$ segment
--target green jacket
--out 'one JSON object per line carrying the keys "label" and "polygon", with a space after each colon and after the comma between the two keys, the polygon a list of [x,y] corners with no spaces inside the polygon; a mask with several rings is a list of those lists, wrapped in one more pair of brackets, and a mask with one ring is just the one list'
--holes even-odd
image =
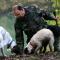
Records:
{"label": "green jacket", "polygon": [[[24,41],[23,38],[24,38],[23,34],[23,30],[27,36],[30,34],[30,35],[33,34],[34,36],[35,32],[36,32],[41,29],[45,27],[46,27],[47,24],[46,23],[44,19],[43,18],[43,17],[38,16],[38,14],[37,13],[33,11],[31,12],[25,9],[26,13],[27,14],[23,17],[17,17],[16,20],[14,27],[15,27],[16,39],[16,41],[20,41],[18,40]],[[19,31],[18,33],[16,32]],[[27,37],[27,38],[28,38],[29,37]]]}

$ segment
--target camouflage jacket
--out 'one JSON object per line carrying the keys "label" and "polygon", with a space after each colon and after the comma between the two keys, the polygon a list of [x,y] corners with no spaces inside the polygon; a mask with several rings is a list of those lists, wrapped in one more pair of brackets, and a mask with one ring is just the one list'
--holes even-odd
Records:
{"label": "camouflage jacket", "polygon": [[40,30],[40,26],[41,28],[45,26],[46,23],[44,19],[43,18],[43,17],[38,16],[38,14],[37,13],[33,11],[33,12],[26,11],[26,15],[23,17],[18,17],[16,18],[15,27],[21,29],[23,30],[21,31],[32,29],[34,30],[39,28]]}
{"label": "camouflage jacket", "polygon": [[[22,40],[23,36],[23,32],[21,31],[27,32],[31,33],[29,32],[37,30],[35,31],[37,31],[47,26],[47,24],[45,20],[47,16],[48,17],[51,15],[46,15],[45,13],[45,16],[42,12],[43,15],[42,16],[40,12],[39,14],[37,13],[35,12],[37,11],[32,11],[32,12],[26,9],[25,8],[26,13],[24,17],[17,17],[16,20],[15,24],[14,27],[15,25],[15,30],[18,29],[20,30],[20,37],[21,35],[20,39]],[[45,18],[45,19],[44,20],[44,18]],[[48,18],[48,19],[49,19],[50,18]],[[52,19],[53,19],[53,18],[52,17]]]}

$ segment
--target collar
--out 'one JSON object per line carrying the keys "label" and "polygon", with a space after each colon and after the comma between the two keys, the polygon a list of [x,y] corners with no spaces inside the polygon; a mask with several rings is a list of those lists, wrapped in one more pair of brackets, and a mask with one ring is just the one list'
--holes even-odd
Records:
{"label": "collar", "polygon": [[37,45],[32,43],[31,41],[30,44],[34,49],[37,47]]}
{"label": "collar", "polygon": [[7,43],[7,48],[10,48],[13,41],[11,41],[8,45]]}

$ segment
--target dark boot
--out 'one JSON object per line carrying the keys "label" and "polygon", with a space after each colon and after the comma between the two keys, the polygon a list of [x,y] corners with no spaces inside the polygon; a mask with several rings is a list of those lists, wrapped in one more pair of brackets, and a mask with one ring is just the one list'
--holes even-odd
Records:
{"label": "dark boot", "polygon": [[58,51],[59,49],[59,37],[55,37],[54,47],[54,51]]}
{"label": "dark boot", "polygon": [[23,50],[21,49],[20,48],[20,47],[16,45],[17,46],[14,46],[11,50],[11,52],[16,54],[17,55],[22,55],[23,54]]}

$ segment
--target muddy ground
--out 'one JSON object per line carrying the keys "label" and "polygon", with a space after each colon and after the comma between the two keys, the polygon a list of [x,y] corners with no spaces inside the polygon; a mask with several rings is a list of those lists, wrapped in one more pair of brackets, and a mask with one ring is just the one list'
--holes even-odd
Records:
{"label": "muddy ground", "polygon": [[60,60],[60,52],[48,52],[46,53],[43,54],[43,53],[36,55],[20,55],[22,56],[18,55],[14,55],[16,56],[12,55],[8,57],[0,57],[0,60]]}

